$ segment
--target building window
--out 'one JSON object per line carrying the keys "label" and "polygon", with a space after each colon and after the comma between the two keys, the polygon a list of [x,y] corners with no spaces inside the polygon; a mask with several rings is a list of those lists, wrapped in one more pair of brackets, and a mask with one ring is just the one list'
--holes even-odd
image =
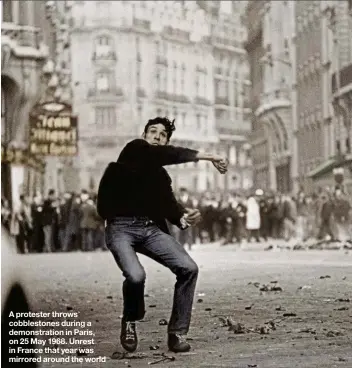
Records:
{"label": "building window", "polygon": [[136,78],[137,86],[139,89],[142,85],[141,77],[142,67],[142,59],[140,49],[140,40],[138,36],[136,39],[136,63],[137,61],[136,70]]}
{"label": "building window", "polygon": [[139,121],[143,120],[142,119],[142,106],[140,105],[138,105],[137,109],[137,113]]}
{"label": "building window", "polygon": [[159,67],[157,67],[155,78],[156,78],[156,87],[157,91],[161,91],[161,71]]}
{"label": "building window", "polygon": [[142,84],[141,75],[142,66],[142,62],[141,61],[137,61],[137,65],[136,76],[137,87],[140,88],[141,88]]}
{"label": "building window", "polygon": [[167,66],[163,66],[162,69],[162,77],[161,81],[162,85],[162,90],[166,92],[167,90],[167,75],[168,77],[167,69],[168,71]]}
{"label": "building window", "polygon": [[227,98],[228,94],[228,82],[224,80],[217,80],[215,86],[215,91],[216,97],[221,98]]}
{"label": "building window", "polygon": [[237,81],[235,81],[233,86],[234,100],[234,105],[235,107],[239,107],[239,100],[238,91],[239,93],[238,89],[238,85]]}
{"label": "building window", "polygon": [[113,42],[112,37],[103,35],[105,36],[100,36],[96,38],[95,45],[95,59],[98,60],[114,60],[116,59],[115,54],[113,47]]}
{"label": "building window", "polygon": [[201,128],[201,118],[200,114],[197,114],[196,117],[196,128],[199,132]]}
{"label": "building window", "polygon": [[96,107],[95,112],[95,122],[97,127],[110,127],[116,125],[116,112],[115,107]]}
{"label": "building window", "polygon": [[157,56],[162,56],[162,50],[160,41],[156,41],[155,43],[156,53]]}
{"label": "building window", "polygon": [[112,92],[114,84],[114,73],[111,71],[101,71],[96,74],[96,88],[97,92],[103,93]]}
{"label": "building window", "polygon": [[177,94],[177,64],[175,61],[173,64],[172,79],[173,77],[173,86],[172,90],[174,94]]}
{"label": "building window", "polygon": [[200,75],[197,71],[196,78],[196,96],[199,96],[200,92]]}
{"label": "building window", "polygon": [[187,123],[186,120],[186,113],[184,113],[186,112],[182,113],[182,121],[183,127],[185,127]]}
{"label": "building window", "polygon": [[237,162],[237,155],[236,148],[235,146],[231,146],[229,152],[229,160],[231,165],[235,165]]}
{"label": "building window", "polygon": [[12,7],[13,1],[11,0],[4,0],[0,3],[2,3],[2,21],[5,22],[13,22],[13,11]]}
{"label": "building window", "polygon": [[203,87],[202,89],[203,93],[202,97],[206,98],[207,96],[207,78],[208,80],[207,72],[205,71],[202,76],[203,80]]}
{"label": "building window", "polygon": [[4,143],[5,142],[6,136],[6,94],[3,87],[2,89],[1,98],[1,139]]}
{"label": "building window", "polygon": [[186,68],[184,64],[182,64],[181,73],[181,93],[183,94],[185,90],[185,84],[186,72]]}

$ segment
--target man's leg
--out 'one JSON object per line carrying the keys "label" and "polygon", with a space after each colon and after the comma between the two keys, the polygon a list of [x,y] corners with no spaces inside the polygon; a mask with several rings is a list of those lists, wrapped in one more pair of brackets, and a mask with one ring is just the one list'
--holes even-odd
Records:
{"label": "man's leg", "polygon": [[135,326],[135,321],[142,320],[145,314],[144,290],[146,275],[144,269],[140,263],[134,248],[137,242],[137,237],[130,228],[127,229],[128,225],[112,223],[106,227],[106,243],[107,247],[111,252],[118,266],[122,272],[125,279],[123,283],[123,301],[124,299],[122,326],[121,331],[121,344],[127,351],[132,352],[136,350],[138,342]]}
{"label": "man's leg", "polygon": [[52,252],[52,225],[46,225],[43,227],[44,235],[44,252]]}
{"label": "man's leg", "polygon": [[168,326],[169,340],[169,348],[174,351],[188,351],[190,348],[189,344],[182,340],[181,335],[187,334],[190,325],[192,308],[198,273],[198,267],[194,261],[180,244],[171,236],[163,232],[157,227],[153,225],[148,229],[147,235],[145,239],[144,244],[137,248],[137,251],[149,257],[168,268],[176,275],[177,281],[175,286],[172,311],[170,321]]}

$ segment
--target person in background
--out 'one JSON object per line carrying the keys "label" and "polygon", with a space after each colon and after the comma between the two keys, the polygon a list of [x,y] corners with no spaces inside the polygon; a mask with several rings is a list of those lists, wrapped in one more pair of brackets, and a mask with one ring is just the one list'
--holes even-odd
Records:
{"label": "person in background", "polygon": [[296,202],[297,210],[297,238],[302,241],[306,241],[309,237],[308,228],[309,208],[308,201],[303,191],[299,192],[298,197]]}
{"label": "person in background", "polygon": [[66,246],[65,242],[67,237],[66,234],[68,230],[69,219],[72,206],[72,194],[68,192],[65,192],[60,202],[60,207],[59,228],[59,229],[60,250],[65,252]]}
{"label": "person in background", "polygon": [[1,201],[1,221],[5,228],[9,231],[10,229],[11,215],[11,211],[8,200],[4,198],[2,198]]}
{"label": "person in background", "polygon": [[57,199],[55,194],[55,190],[50,189],[48,193],[48,197],[44,200],[43,207],[43,221],[44,243],[44,247],[43,252],[50,252],[54,251],[55,247],[55,236],[56,228],[58,223],[59,209]]}
{"label": "person in background", "polygon": [[264,192],[261,188],[256,191],[256,197],[259,204],[260,210],[260,236],[266,241],[268,240],[269,232],[269,209],[267,201],[265,197],[264,196]]}
{"label": "person in background", "polygon": [[296,222],[297,212],[295,203],[290,196],[286,195],[282,196],[283,202],[283,223],[284,237],[286,241],[288,241],[295,237],[296,237],[296,225],[295,227]]}
{"label": "person in background", "polygon": [[31,249],[35,252],[42,252],[44,247],[44,243],[43,220],[43,199],[41,193],[37,192],[33,198],[33,202],[31,208],[33,222],[33,226],[32,239],[31,238],[32,245]]}
{"label": "person in background", "polygon": [[253,236],[257,242],[260,242],[260,234],[259,232],[261,225],[260,207],[255,196],[254,197],[253,195],[248,198],[246,208],[247,206],[246,216],[246,220],[247,238],[248,242],[250,242]]}
{"label": "person in background", "polygon": [[100,224],[100,216],[98,215],[96,207],[93,200],[89,196],[87,193],[81,195],[82,204],[81,202],[81,217],[80,226],[82,237],[82,244],[81,249],[84,251],[91,251],[95,250],[96,246],[96,233],[98,228]]}
{"label": "person in background", "polygon": [[333,214],[334,210],[334,205],[333,201],[332,201],[329,193],[325,193],[321,195],[320,212],[320,224],[318,236],[319,241],[324,239],[326,235],[329,235],[330,239],[330,240],[334,240],[335,236],[332,229]]}
{"label": "person in background", "polygon": [[[190,227],[186,229],[182,231],[182,230],[178,232],[178,237],[177,239],[179,243],[185,247],[188,246],[189,251],[190,250],[192,249],[193,242],[194,244],[192,237],[192,228]],[[181,205],[185,208],[193,208],[193,201],[192,201],[188,192],[187,189],[182,187],[179,191],[180,193],[178,200]]]}

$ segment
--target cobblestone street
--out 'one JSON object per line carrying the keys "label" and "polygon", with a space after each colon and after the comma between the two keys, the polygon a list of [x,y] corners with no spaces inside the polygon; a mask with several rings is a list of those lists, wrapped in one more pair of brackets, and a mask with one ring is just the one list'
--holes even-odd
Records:
{"label": "cobblestone street", "polygon": [[[122,299],[121,295],[122,277],[109,252],[25,255],[26,265],[25,274],[32,288],[31,303],[35,311],[78,311],[82,321],[91,321],[95,337],[94,356],[108,356],[106,363],[60,364],[45,366],[60,367],[146,367],[159,359],[156,353],[175,356],[175,361],[155,364],[161,367],[217,367],[240,368],[254,367],[263,368],[318,368],[351,367],[352,361],[351,287],[352,273],[352,254],[344,251],[249,251],[239,250],[235,247],[199,246],[191,253],[201,269],[195,300],[190,336],[192,347],[191,353],[177,355],[169,353],[166,346],[166,326],[159,325],[159,320],[170,316],[174,277],[169,271],[142,256],[140,258],[147,272],[146,303],[147,313],[144,321],[138,324],[140,343],[138,353],[118,361],[110,358],[113,352],[121,350],[119,346],[119,334]],[[231,324],[231,329],[241,333],[231,331],[222,324]],[[269,290],[274,287],[274,291],[262,291],[259,289]]]}

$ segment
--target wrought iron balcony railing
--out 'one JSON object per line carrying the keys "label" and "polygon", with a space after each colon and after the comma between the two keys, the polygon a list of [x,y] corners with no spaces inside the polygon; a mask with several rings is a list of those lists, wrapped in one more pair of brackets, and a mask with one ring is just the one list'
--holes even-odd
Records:
{"label": "wrought iron balcony railing", "polygon": [[1,31],[2,43],[6,37],[12,41],[16,42],[18,46],[27,47],[31,47],[36,49],[40,49],[40,43],[42,40],[42,33],[40,28],[29,26],[23,26],[12,23],[3,22],[1,26]]}

